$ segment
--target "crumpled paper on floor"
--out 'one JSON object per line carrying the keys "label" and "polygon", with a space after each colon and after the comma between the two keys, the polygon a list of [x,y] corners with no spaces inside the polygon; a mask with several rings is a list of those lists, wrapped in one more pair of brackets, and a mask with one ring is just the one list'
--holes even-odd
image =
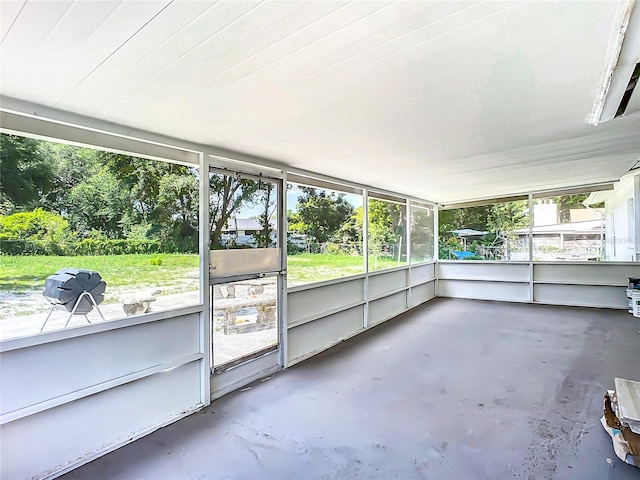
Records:
{"label": "crumpled paper on floor", "polygon": [[640,467],[640,435],[634,433],[628,428],[620,424],[619,420],[615,413],[614,406],[612,406],[612,400],[615,406],[615,392],[609,389],[604,397],[603,403],[604,405],[604,414],[601,419],[601,423],[612,439],[613,446],[615,454],[623,461],[628,464],[633,466]]}

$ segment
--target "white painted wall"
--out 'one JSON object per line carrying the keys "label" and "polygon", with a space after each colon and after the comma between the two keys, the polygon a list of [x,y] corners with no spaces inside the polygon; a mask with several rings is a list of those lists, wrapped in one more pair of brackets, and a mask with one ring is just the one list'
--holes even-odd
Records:
{"label": "white painted wall", "polygon": [[638,245],[640,238],[640,223],[637,219],[639,206],[638,201],[640,197],[640,174],[626,177],[616,184],[614,190],[610,192],[605,201],[606,243],[606,259],[610,261],[632,261],[639,260],[640,249]]}
{"label": "white painted wall", "polygon": [[193,308],[54,332],[0,342],[0,389],[3,393],[0,408],[0,478],[42,478],[58,475],[193,412],[207,403],[209,393],[203,391],[202,373],[208,373],[208,363],[203,347],[203,321],[209,320],[200,307]]}
{"label": "white painted wall", "polygon": [[640,276],[640,263],[570,262],[525,262],[517,263],[461,261],[455,262],[439,261],[438,266],[437,296],[446,297],[577,306],[623,309],[627,309],[626,289],[629,276]]}
{"label": "white painted wall", "polygon": [[343,279],[291,288],[287,293],[288,356],[288,365],[293,365],[367,329],[391,319],[411,308],[435,298],[435,262],[369,273]]}

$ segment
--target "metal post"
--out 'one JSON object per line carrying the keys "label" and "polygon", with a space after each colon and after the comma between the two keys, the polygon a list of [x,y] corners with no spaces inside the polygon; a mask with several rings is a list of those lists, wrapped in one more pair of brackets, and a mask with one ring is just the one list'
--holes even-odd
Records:
{"label": "metal post", "polygon": [[287,301],[287,249],[288,245],[287,240],[288,223],[287,218],[287,174],[283,171],[283,177],[280,184],[280,192],[278,200],[278,208],[277,219],[279,231],[279,241],[281,252],[280,274],[277,277],[277,299],[278,305],[276,322],[278,335],[279,349],[279,363],[282,368],[288,367],[288,324]]}
{"label": "metal post", "polygon": [[362,240],[363,244],[364,266],[365,276],[363,284],[363,295],[364,299],[363,318],[363,328],[368,328],[369,322],[369,274],[370,276],[369,267],[369,251],[368,228],[368,190],[364,188],[362,192],[363,204],[363,224],[362,228],[363,236]]}
{"label": "metal post", "polygon": [[534,223],[534,213],[533,194],[529,192],[528,197],[528,243],[529,274],[529,300],[532,304],[534,301],[534,276],[533,253],[533,235],[532,231]]}
{"label": "metal post", "polygon": [[211,374],[213,366],[213,346],[212,329],[213,313],[210,301],[209,238],[209,174],[209,161],[207,152],[199,152],[199,171],[200,175],[199,182],[199,224],[198,228],[199,260],[199,294],[202,307],[200,314],[200,349],[203,354],[202,364],[200,368],[201,400],[203,405],[209,405],[211,394]]}

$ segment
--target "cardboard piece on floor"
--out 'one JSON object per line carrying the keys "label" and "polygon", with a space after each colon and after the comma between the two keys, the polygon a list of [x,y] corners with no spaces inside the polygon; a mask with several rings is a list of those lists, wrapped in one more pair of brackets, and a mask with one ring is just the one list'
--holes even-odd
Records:
{"label": "cardboard piece on floor", "polygon": [[604,409],[604,414],[601,419],[601,423],[612,439],[614,451],[621,460],[630,465],[640,467],[640,435],[634,433],[628,428],[621,424],[614,410],[616,407],[612,405],[612,401],[616,404],[615,391],[607,391],[603,399]]}

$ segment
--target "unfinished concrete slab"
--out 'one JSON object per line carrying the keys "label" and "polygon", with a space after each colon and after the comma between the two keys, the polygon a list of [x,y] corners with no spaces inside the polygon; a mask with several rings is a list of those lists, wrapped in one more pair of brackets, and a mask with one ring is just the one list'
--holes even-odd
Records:
{"label": "unfinished concrete slab", "polygon": [[599,424],[605,388],[613,388],[614,377],[638,379],[640,375],[640,321],[623,311],[448,299],[437,299],[294,367],[213,402],[210,407],[65,475],[67,479],[308,478],[521,478],[638,479],[640,471],[616,459],[609,437]]}

